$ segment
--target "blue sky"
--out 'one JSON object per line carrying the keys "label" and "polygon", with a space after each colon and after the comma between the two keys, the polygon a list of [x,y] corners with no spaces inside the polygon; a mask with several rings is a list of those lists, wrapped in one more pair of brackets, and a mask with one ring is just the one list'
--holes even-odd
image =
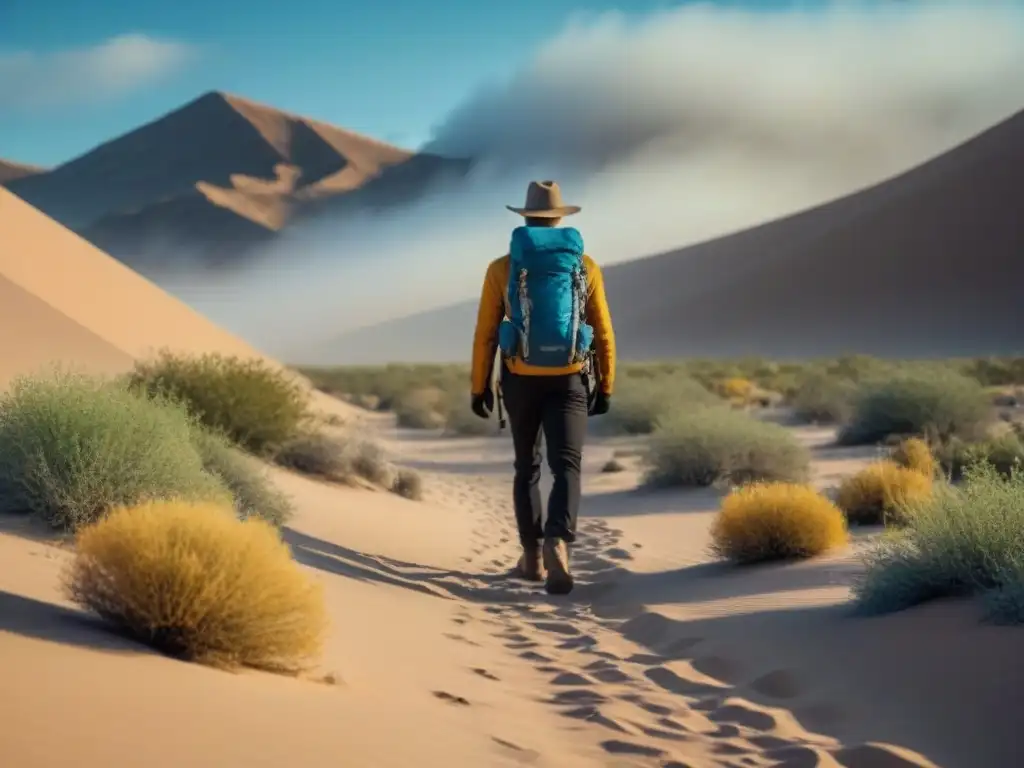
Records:
{"label": "blue sky", "polygon": [[[179,0],[149,3],[132,0],[5,0],[0,3],[0,157],[50,166],[74,157],[209,90],[223,90],[360,131],[410,147],[428,139],[432,127],[478,87],[512,72],[539,44],[559,33],[574,15],[627,10],[631,16],[683,4],[685,0],[522,0],[509,4],[467,0],[288,0]],[[138,35],[134,55],[144,57],[144,70],[133,77],[123,73],[113,51],[102,66],[85,62],[101,46],[122,35]],[[716,5],[807,6],[807,0],[748,0],[742,3],[718,1]],[[95,83],[86,73],[98,67],[105,84]],[[165,45],[150,56],[138,46]],[[45,100],[33,99],[32,89],[50,94]]]}

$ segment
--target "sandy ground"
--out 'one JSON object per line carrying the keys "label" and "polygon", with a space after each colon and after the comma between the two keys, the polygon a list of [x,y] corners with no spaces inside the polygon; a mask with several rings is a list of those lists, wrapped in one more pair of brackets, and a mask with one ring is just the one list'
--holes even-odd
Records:
{"label": "sandy ground", "polygon": [[[587,454],[582,535],[573,555],[580,586],[569,598],[554,598],[506,574],[518,554],[508,496],[510,445],[502,438],[453,440],[395,430],[381,417],[366,416],[366,430],[376,430],[400,461],[425,472],[427,497],[416,503],[384,493],[337,488],[275,470],[275,478],[300,509],[287,535],[298,560],[323,582],[334,624],[320,672],[336,676],[336,685],[253,673],[231,674],[165,659],[110,635],[61,599],[60,573],[69,553],[7,524],[0,541],[0,672],[0,764],[27,768],[119,766],[380,766],[704,767],[802,766],[983,768],[1024,764],[1016,723],[1024,692],[1019,630],[983,626],[971,605],[946,602],[882,619],[862,620],[847,614],[849,584],[858,571],[857,551],[875,534],[859,534],[850,550],[814,562],[737,570],[708,561],[707,529],[718,499],[714,492],[644,492],[631,458],[624,472],[601,475],[600,466],[625,444],[593,442]],[[827,448],[828,431],[807,429],[798,434],[815,448],[817,480],[826,485],[870,459],[870,452]]]}

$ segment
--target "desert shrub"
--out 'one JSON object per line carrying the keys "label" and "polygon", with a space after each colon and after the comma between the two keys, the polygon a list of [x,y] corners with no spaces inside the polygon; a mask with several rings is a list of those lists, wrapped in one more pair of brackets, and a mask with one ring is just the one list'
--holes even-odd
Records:
{"label": "desert shrub", "polygon": [[445,425],[447,406],[445,393],[436,388],[418,388],[404,394],[397,398],[393,409],[395,414],[398,426],[415,429],[436,429]]}
{"label": "desert shrub", "polygon": [[739,563],[752,563],[762,561],[812,557],[847,542],[846,521],[841,511],[828,499],[808,485],[776,482],[754,484],[732,491],[724,500],[711,528],[712,550],[717,556]]}
{"label": "desert shrub", "polygon": [[259,519],[238,520],[227,506],[164,501],[117,509],[100,522],[82,529],[77,536],[76,555],[66,581],[71,599],[137,639],[169,655],[198,662],[228,666],[242,665],[281,671],[298,671],[320,651],[327,623],[326,612],[319,585],[300,569],[274,527]]}
{"label": "desert shrub", "polygon": [[268,456],[297,433],[309,419],[308,399],[304,388],[285,371],[275,368],[260,358],[247,359],[211,354],[195,357],[182,356],[164,351],[153,360],[137,363],[129,379],[131,387],[151,395],[162,395],[181,401],[201,423],[255,454]]}
{"label": "desert shrub", "polygon": [[389,460],[386,451],[377,443],[370,440],[356,440],[350,442],[343,453],[343,459],[348,462],[354,474],[376,485],[384,487],[390,487],[394,481],[395,471]]}
{"label": "desert shrub", "polygon": [[796,417],[802,422],[830,424],[844,421],[851,416],[856,385],[852,381],[822,372],[816,372],[805,377],[797,387],[790,400]]}
{"label": "desert shrub", "polygon": [[719,398],[695,380],[684,375],[663,375],[650,378],[635,376],[623,377],[616,388],[612,407],[606,415],[600,418],[599,429],[610,434],[643,435],[652,433],[660,422],[680,411],[687,411],[722,402]]}
{"label": "desert shrub", "polygon": [[206,471],[220,479],[232,494],[234,507],[240,518],[259,517],[279,527],[284,525],[292,514],[292,505],[290,499],[275,487],[265,471],[256,460],[245,454],[226,439],[197,426],[195,432],[195,444]]}
{"label": "desert shrub", "polygon": [[416,472],[407,468],[400,468],[395,471],[393,481],[390,490],[394,493],[405,498],[412,500],[421,500],[423,495],[423,486],[422,477]]}
{"label": "desert shrub", "polygon": [[716,390],[721,397],[727,400],[744,404],[748,402],[755,390],[755,385],[750,380],[740,377],[731,377],[723,380],[717,385]]}
{"label": "desert shrub", "polygon": [[301,434],[285,444],[275,457],[275,461],[280,465],[308,475],[339,483],[351,483],[358,477],[381,487],[390,487],[393,480],[393,469],[383,448],[374,441],[351,434],[327,435],[320,432],[309,432]]}
{"label": "desert shrub", "polygon": [[937,473],[938,463],[926,441],[920,438],[909,438],[900,442],[892,452],[890,458],[899,465],[932,477]]}
{"label": "desert shrub", "polygon": [[204,468],[193,441],[193,426],[182,406],[162,400],[136,397],[120,383],[59,372],[52,376],[18,378],[0,398],[0,512],[34,513],[56,528],[73,529],[98,519],[114,507],[163,498],[230,500],[229,490]]}
{"label": "desert shrub", "polygon": [[453,401],[445,413],[444,434],[450,436],[491,436],[497,434],[499,430],[499,425],[497,417],[497,404],[489,419],[481,419],[471,411],[468,397],[461,401]]}
{"label": "desert shrub", "polygon": [[991,465],[977,464],[965,469],[965,483],[960,487],[945,486],[917,507],[906,528],[881,540],[866,556],[866,571],[854,586],[854,595],[861,612],[872,614],[901,610],[932,599],[965,594],[984,594],[990,620],[1017,623],[1024,620],[1024,515],[1024,475],[1013,472],[1009,478],[1002,478]]}
{"label": "desert shrub", "polygon": [[762,480],[801,481],[807,477],[810,459],[809,451],[784,427],[754,419],[744,413],[721,407],[709,407],[676,414],[663,421],[653,435],[645,460],[648,466],[646,481],[653,486],[707,486],[719,482],[739,483]]}
{"label": "desert shrub", "polygon": [[931,475],[926,475],[888,460],[881,460],[873,463],[842,481],[838,489],[836,502],[851,523],[868,525],[877,524],[887,524],[896,525],[905,524],[909,507],[930,496],[933,484]]}
{"label": "desert shrub", "polygon": [[918,369],[904,371],[885,379],[868,383],[858,393],[851,419],[842,429],[839,438],[841,443],[851,445],[879,442],[892,435],[907,436],[932,436],[942,440],[957,436],[966,438],[981,437],[990,419],[990,405],[983,389],[976,381],[946,369]]}
{"label": "desert shrub", "polygon": [[944,472],[955,482],[961,480],[965,468],[975,463],[986,463],[994,467],[998,473],[1004,477],[1008,477],[1014,469],[1024,465],[1024,444],[1019,436],[1010,431],[978,442],[969,442],[955,438],[948,441],[937,449],[938,461]]}
{"label": "desert shrub", "polygon": [[464,392],[468,378],[468,369],[465,365],[409,364],[390,364],[385,366],[321,367],[305,367],[297,369],[319,389],[337,396],[345,396],[357,403],[374,403],[372,408],[376,410],[394,410],[398,401],[416,389],[433,388],[445,392]]}

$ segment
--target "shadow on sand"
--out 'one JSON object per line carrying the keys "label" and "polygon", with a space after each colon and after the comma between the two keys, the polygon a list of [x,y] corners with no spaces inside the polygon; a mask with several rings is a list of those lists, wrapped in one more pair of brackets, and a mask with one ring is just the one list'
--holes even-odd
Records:
{"label": "shadow on sand", "polygon": [[0,590],[0,632],[6,632],[32,638],[98,650],[124,652],[149,653],[145,647],[116,633],[98,619],[84,612]]}

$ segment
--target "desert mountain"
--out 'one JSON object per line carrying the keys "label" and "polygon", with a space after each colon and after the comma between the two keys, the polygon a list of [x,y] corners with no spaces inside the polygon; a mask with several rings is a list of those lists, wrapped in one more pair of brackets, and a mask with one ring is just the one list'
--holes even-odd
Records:
{"label": "desert mountain", "polygon": [[6,190],[0,189],[0,323],[6,329],[0,342],[0,389],[16,374],[31,372],[58,361],[65,366],[90,372],[109,373],[128,369],[134,360],[166,347],[187,354],[211,352],[252,356],[260,354],[239,339],[227,333],[163,291]]}
{"label": "desert mountain", "polygon": [[438,172],[448,167],[448,160],[417,154],[331,125],[289,114],[236,96],[214,91],[49,171],[11,181],[5,185],[12,192],[124,262],[144,272],[159,271],[163,261],[183,252],[203,263],[228,263],[255,245],[273,238],[303,209],[316,210],[327,200],[361,191],[356,204],[392,204],[414,194]]}
{"label": "desert mountain", "polygon": [[[946,153],[881,184],[782,219],[676,251],[611,266],[604,271],[621,354],[629,360],[693,355],[726,356],[751,354],[784,357],[856,352],[912,356],[1020,353],[1024,348],[1024,216],[1020,215],[1024,187],[1024,113],[1020,113]],[[471,301],[350,332],[304,355],[313,362],[375,363],[390,360],[466,360],[475,318],[475,302]]]}
{"label": "desert mountain", "polygon": [[36,166],[0,159],[0,186],[16,180],[44,173],[45,169]]}

